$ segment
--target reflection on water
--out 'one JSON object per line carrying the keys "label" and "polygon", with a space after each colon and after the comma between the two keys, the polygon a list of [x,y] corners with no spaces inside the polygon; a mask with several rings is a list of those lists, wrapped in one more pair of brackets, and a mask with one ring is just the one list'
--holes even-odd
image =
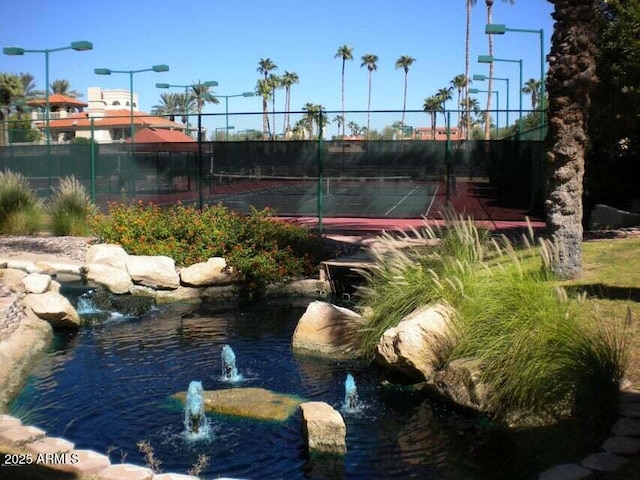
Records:
{"label": "reflection on water", "polygon": [[[377,371],[363,362],[330,361],[292,355],[290,340],[296,323],[305,308],[261,303],[223,312],[212,308],[174,305],[151,311],[139,318],[105,319],[89,323],[77,333],[58,333],[53,350],[38,368],[17,403],[39,406],[42,419],[35,423],[50,434],[68,437],[79,448],[89,448],[104,453],[114,449],[111,460],[117,463],[124,454],[129,462],[145,464],[135,443],[145,439],[153,446],[164,470],[186,474],[202,453],[211,459],[203,478],[219,477],[308,479],[313,478],[363,479],[413,478],[432,479],[535,478],[547,465],[539,466],[527,458],[533,447],[525,441],[517,442],[487,422],[415,389],[384,384]],[[308,458],[302,436],[299,412],[284,422],[266,422],[207,414],[212,434],[207,442],[188,442],[183,433],[185,414],[181,405],[169,396],[185,389],[194,378],[201,381],[205,391],[237,386],[221,379],[223,345],[231,345],[243,376],[240,386],[260,387],[283,393],[296,394],[308,400],[325,401],[340,411],[345,401],[345,379],[348,372],[356,379],[359,399],[366,406],[356,415],[345,415],[348,454],[338,459]],[[554,461],[570,461],[557,453]]]}

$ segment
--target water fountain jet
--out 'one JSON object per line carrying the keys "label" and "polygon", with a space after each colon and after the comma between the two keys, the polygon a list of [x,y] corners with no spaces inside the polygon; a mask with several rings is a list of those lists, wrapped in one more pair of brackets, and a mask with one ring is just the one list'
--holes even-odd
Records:
{"label": "water fountain jet", "polygon": [[193,438],[197,438],[201,436],[207,436],[209,432],[209,423],[205,414],[204,403],[204,390],[201,381],[191,381],[187,391],[185,405],[185,416],[184,423],[187,435]]}
{"label": "water fountain jet", "polygon": [[353,376],[348,372],[345,382],[345,394],[344,409],[346,412],[353,413],[359,411],[361,407],[358,397],[357,389],[355,381]]}
{"label": "water fountain jet", "polygon": [[229,345],[223,345],[221,356],[222,360],[222,380],[232,382],[238,381],[242,378],[238,373],[236,362],[236,357],[234,352]]}

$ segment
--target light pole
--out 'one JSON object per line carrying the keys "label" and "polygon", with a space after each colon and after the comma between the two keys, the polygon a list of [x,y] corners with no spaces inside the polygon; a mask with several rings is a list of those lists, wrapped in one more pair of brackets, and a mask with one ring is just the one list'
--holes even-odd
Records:
{"label": "light pole", "polygon": [[[186,130],[188,135],[189,129],[189,111],[188,90],[200,84],[182,85],[177,85],[165,83],[157,83],[154,85],[158,88],[167,89],[171,87],[178,88],[185,88],[185,112],[184,112],[186,119]],[[209,87],[213,87],[218,86],[218,81],[206,81],[202,83],[202,85]]]}
{"label": "light pole", "polygon": [[228,120],[229,112],[228,99],[236,97],[252,97],[255,95],[254,92],[247,91],[240,94],[228,95],[215,95],[220,98],[225,98],[225,123],[227,132],[226,135],[226,140],[228,140],[228,129],[232,129],[229,125],[229,118]]}
{"label": "light pole", "polygon": [[493,56],[489,55],[478,55],[478,63],[487,63],[500,62],[519,63],[519,112],[518,133],[521,134],[522,132],[522,115],[523,107],[522,103],[523,99],[522,93],[523,77],[523,64],[522,59],[514,60],[516,59],[505,59],[497,58]]}
{"label": "light pole", "polygon": [[[545,57],[544,42],[544,29],[525,29],[509,28],[503,24],[486,24],[485,29],[485,33],[490,34],[504,34],[508,32],[529,33],[538,34],[540,43],[540,127],[542,127],[544,120],[545,85],[544,72]],[[520,87],[522,89],[522,79]]]}
{"label": "light pole", "polygon": [[48,177],[48,185],[51,189],[50,158],[50,115],[49,92],[49,57],[50,53],[59,51],[68,50],[85,51],[93,49],[93,44],[88,41],[75,41],[68,46],[50,49],[43,49],[39,50],[33,49],[26,49],[19,47],[7,47],[3,48],[3,53],[7,55],[23,55],[26,53],[43,53],[45,56],[45,130],[46,152],[46,157]]}
{"label": "light pole", "polygon": [[[497,90],[482,90],[474,88],[467,89],[470,94],[485,93],[495,93],[496,95],[496,106],[499,113],[500,106],[499,97],[499,91]],[[500,115],[496,114],[496,127],[498,131],[499,129],[499,116]]]}
{"label": "light pole", "polygon": [[[509,123],[509,78],[505,77],[504,78],[498,77],[491,77],[492,80],[499,80],[506,81],[506,124],[508,127]],[[474,74],[472,77],[474,81],[487,81],[490,77],[483,75],[478,74]]]}

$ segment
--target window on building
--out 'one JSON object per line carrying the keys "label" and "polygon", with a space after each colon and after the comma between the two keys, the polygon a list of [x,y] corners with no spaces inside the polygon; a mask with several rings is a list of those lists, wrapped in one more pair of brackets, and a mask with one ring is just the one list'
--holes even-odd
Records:
{"label": "window on building", "polygon": [[120,104],[121,103],[117,100],[116,100],[112,102],[112,105],[115,106],[119,106]]}

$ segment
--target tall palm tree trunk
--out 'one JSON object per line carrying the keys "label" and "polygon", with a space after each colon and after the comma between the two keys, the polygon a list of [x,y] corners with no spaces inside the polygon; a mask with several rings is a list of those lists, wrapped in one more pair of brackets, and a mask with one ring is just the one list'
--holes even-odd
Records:
{"label": "tall palm tree trunk", "polygon": [[404,87],[404,92],[403,107],[402,118],[401,122],[403,127],[405,124],[405,120],[406,104],[407,90],[408,76],[408,72],[409,71],[405,70]]}
{"label": "tall palm tree trunk", "polygon": [[552,269],[562,278],[577,278],[582,272],[583,209],[582,202],[585,151],[588,145],[588,138],[586,132],[590,99],[589,94],[596,81],[595,12],[595,0],[550,0],[555,7],[552,15],[556,22],[549,58],[549,70],[547,83],[549,95],[549,129],[546,141],[547,195],[545,205],[547,216],[547,226],[557,250]]}
{"label": "tall palm tree trunk", "polygon": [[466,27],[465,50],[465,77],[467,80],[465,87],[465,112],[467,112],[465,129],[467,138],[469,137],[470,127],[470,116],[468,115],[469,107],[469,96],[468,92],[469,88],[469,81],[470,47],[471,14],[471,8],[473,4],[473,0],[466,0]]}
{"label": "tall palm tree trunk", "polygon": [[263,103],[262,101],[263,111],[263,135],[270,135],[269,121],[268,114],[268,108],[267,99],[263,97]]}
{"label": "tall palm tree trunk", "polygon": [[368,98],[367,117],[367,131],[366,136],[367,140],[369,138],[370,128],[370,113],[372,82],[372,72],[373,71],[369,70],[368,94]]}
{"label": "tall palm tree trunk", "polygon": [[342,136],[344,139],[345,133],[345,126],[346,122],[345,113],[345,66],[346,60],[343,56],[341,81],[341,92],[342,114]]}

